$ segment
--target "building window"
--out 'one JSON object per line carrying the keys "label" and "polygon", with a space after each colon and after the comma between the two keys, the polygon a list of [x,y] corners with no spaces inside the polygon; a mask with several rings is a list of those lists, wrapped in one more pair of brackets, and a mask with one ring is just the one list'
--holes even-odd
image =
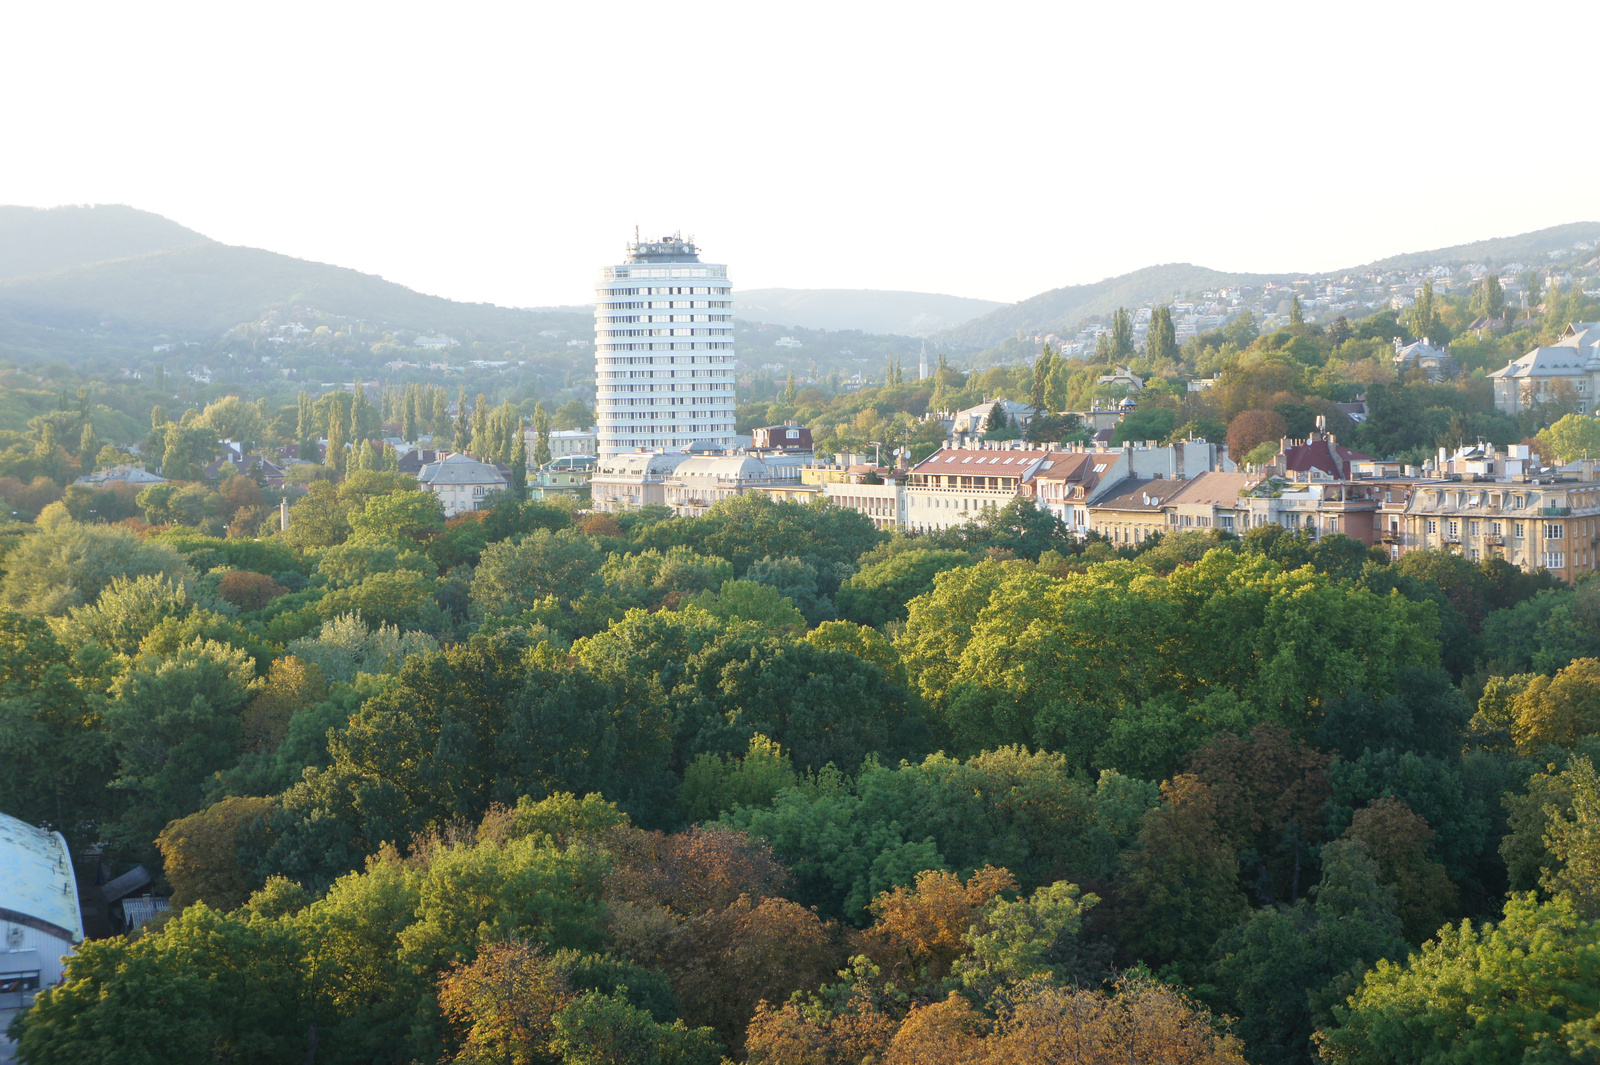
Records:
{"label": "building window", "polygon": [[1525,524],[1521,522],[1515,522],[1513,525],[1513,537],[1516,539],[1523,539],[1525,536]]}
{"label": "building window", "polygon": [[1544,552],[1542,560],[1544,568],[1552,570],[1562,569],[1565,565],[1564,552],[1556,551]]}
{"label": "building window", "polygon": [[1512,507],[1519,510],[1525,506],[1525,497],[1519,493],[1512,496]]}
{"label": "building window", "polygon": [[1339,517],[1329,517],[1327,520],[1327,531],[1331,533],[1337,533],[1339,530]]}
{"label": "building window", "polygon": [[1544,538],[1547,540],[1559,540],[1564,538],[1564,525],[1559,523],[1547,523],[1545,526]]}
{"label": "building window", "polygon": [[1426,532],[1431,535],[1438,533],[1438,522],[1434,519],[1428,519],[1426,522]]}
{"label": "building window", "polygon": [[1503,536],[1503,523],[1496,521],[1490,523],[1490,535],[1497,537]]}
{"label": "building window", "polygon": [[1447,523],[1447,536],[1452,539],[1459,538],[1459,534],[1460,526],[1458,521],[1450,519]]}
{"label": "building window", "polygon": [[1474,536],[1480,535],[1479,522],[1475,520],[1470,520],[1468,523],[1468,531],[1469,535]]}

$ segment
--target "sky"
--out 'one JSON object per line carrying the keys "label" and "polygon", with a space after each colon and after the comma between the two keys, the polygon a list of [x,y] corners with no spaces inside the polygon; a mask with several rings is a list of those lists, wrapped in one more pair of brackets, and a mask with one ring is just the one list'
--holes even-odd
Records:
{"label": "sky", "polygon": [[0,165],[0,204],[124,203],[161,214],[218,240],[356,268],[435,295],[521,307],[589,303],[598,267],[620,260],[633,231],[694,235],[708,261],[728,263],[735,288],[873,288],[946,293],[1006,301],[1159,263],[1191,262],[1234,271],[1330,270],[1400,253],[1600,218],[1600,147],[1568,43],[1596,39],[1600,4],[1350,3],[1337,4],[757,2],[296,3],[61,3],[7,4],[0,29],[11,45],[0,73],[8,150]]}

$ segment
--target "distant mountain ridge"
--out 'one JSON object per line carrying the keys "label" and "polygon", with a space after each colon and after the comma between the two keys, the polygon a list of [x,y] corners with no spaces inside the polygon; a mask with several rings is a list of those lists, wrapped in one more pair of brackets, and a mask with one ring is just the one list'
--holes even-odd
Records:
{"label": "distant mountain ridge", "polygon": [[950,295],[886,290],[808,289],[770,289],[734,291],[734,313],[745,321],[832,331],[859,330],[872,333],[923,336],[944,330],[1004,306],[1002,302]]}
{"label": "distant mountain ridge", "polygon": [[0,206],[0,279],[44,275],[86,264],[143,255],[151,252],[209,242],[207,237],[156,214],[121,205],[67,206],[45,209],[15,206]]}
{"label": "distant mountain ridge", "polygon": [[[1118,307],[1134,307],[1180,294],[1240,285],[1256,287],[1268,281],[1283,283],[1308,275],[1304,272],[1264,273],[1230,273],[1185,263],[1149,267],[1091,284],[1060,287],[1003,307],[930,337],[939,345],[955,350],[993,347],[1020,332],[1031,333],[1072,330],[1085,318],[1112,313]],[[1430,265],[1460,266],[1478,261],[1490,265],[1534,257],[1583,241],[1600,241],[1600,222],[1578,222],[1513,236],[1480,241],[1442,249],[1403,254],[1344,269],[1314,272],[1310,276],[1337,276],[1380,270],[1405,270]]]}
{"label": "distant mountain ridge", "polygon": [[1119,307],[1135,307],[1152,300],[1166,299],[1178,293],[1239,285],[1258,286],[1268,280],[1282,280],[1293,275],[1229,273],[1185,263],[1153,266],[1091,284],[1055,289],[1003,307],[954,328],[940,332],[933,338],[939,345],[959,349],[987,348],[1003,341],[1019,332],[1062,330],[1074,326],[1085,317],[1109,314]]}
{"label": "distant mountain ridge", "polygon": [[548,328],[587,337],[593,317],[586,308],[521,309],[455,301],[419,293],[381,277],[259,249],[222,244],[146,211],[116,207],[33,209],[0,206],[0,340],[4,340],[4,317],[26,325],[56,328],[93,328],[107,322],[128,331],[210,337],[273,311],[306,306],[389,330],[441,331],[487,339],[527,339]]}

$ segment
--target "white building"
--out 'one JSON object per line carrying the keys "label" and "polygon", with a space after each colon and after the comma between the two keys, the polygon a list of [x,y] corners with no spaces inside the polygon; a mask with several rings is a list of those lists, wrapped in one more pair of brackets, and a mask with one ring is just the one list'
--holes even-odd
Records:
{"label": "white building", "polygon": [[701,264],[695,244],[676,235],[657,241],[630,242],[626,262],[603,269],[597,286],[596,347],[598,448],[601,457],[639,450],[679,449],[697,441],[709,441],[722,448],[731,447],[735,433],[734,350],[731,291],[725,265]]}
{"label": "white building", "polygon": [[1580,413],[1593,411],[1593,398],[1600,389],[1600,323],[1570,323],[1560,339],[1553,345],[1534,348],[1505,367],[1488,375],[1493,382],[1496,408],[1503,413],[1515,415],[1541,403],[1561,398],[1562,391],[1569,388]]}
{"label": "white building", "polygon": [[419,485],[432,492],[441,500],[446,518],[476,510],[494,501],[490,498],[508,487],[506,478],[494,464],[481,462],[464,453],[456,453],[439,461],[423,465],[418,474]]}
{"label": "white building", "polygon": [[590,481],[592,509],[598,512],[612,512],[649,505],[664,505],[666,501],[664,482],[688,456],[683,453],[636,452],[626,454],[601,457],[596,464]]}
{"label": "white building", "polygon": [[700,516],[719,501],[750,492],[800,486],[801,470],[798,464],[769,464],[754,455],[735,455],[686,457],[663,482],[665,503],[681,516]]}
{"label": "white building", "polygon": [[[553,431],[548,435],[552,459],[574,456],[593,456],[597,454],[597,432],[595,426],[583,429]],[[525,448],[529,468],[535,468],[534,458],[538,437],[537,431],[526,427],[523,431]]]}
{"label": "white building", "polygon": [[15,818],[0,814],[0,1061],[11,1061],[12,1046],[3,1034],[16,1013],[32,1006],[37,991],[60,982],[67,955],[85,938],[74,870],[68,846],[60,833],[42,830]]}

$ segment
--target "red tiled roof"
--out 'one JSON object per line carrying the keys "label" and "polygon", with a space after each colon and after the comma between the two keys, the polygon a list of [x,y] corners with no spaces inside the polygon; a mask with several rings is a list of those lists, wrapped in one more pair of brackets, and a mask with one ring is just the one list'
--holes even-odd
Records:
{"label": "red tiled roof", "polygon": [[1337,478],[1345,476],[1352,462],[1373,461],[1372,457],[1337,444],[1330,445],[1329,440],[1317,440],[1287,448],[1282,452],[1286,470],[1292,472],[1304,472],[1317,469]]}

